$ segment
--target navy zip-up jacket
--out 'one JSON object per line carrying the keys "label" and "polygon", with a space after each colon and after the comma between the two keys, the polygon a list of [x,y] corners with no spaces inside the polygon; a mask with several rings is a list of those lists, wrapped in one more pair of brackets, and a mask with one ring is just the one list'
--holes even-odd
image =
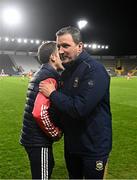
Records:
{"label": "navy zip-up jacket", "polygon": [[[34,76],[29,83],[28,88],[27,94],[25,107],[23,119],[23,125],[21,134],[20,143],[25,146],[44,146],[48,147],[52,145],[53,141],[42,131],[36,122],[33,117],[32,112],[34,105],[35,100],[39,90],[39,83],[43,80],[47,79],[48,78],[53,78],[58,82],[60,76],[59,75],[49,64],[43,64],[41,68]],[[55,124],[56,122],[57,124],[57,118],[53,117],[53,114],[51,114],[53,119],[56,120]]]}
{"label": "navy zip-up jacket", "polygon": [[55,91],[50,94],[50,99],[55,106],[61,113],[61,117],[64,130],[64,135],[65,149],[67,152],[84,154],[92,157],[107,156],[111,150],[112,142],[112,129],[111,122],[110,101],[109,96],[110,78],[103,65],[96,61],[92,59],[92,57],[84,50],[73,63],[69,66],[65,70],[62,75],[62,86],[60,91]]}

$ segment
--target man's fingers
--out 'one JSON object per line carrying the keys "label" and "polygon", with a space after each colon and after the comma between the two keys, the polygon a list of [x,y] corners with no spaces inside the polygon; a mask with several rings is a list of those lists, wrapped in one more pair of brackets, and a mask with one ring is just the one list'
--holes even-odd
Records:
{"label": "man's fingers", "polygon": [[54,87],[54,83],[50,78],[49,83],[52,84]]}
{"label": "man's fingers", "polygon": [[39,86],[41,86],[45,84],[45,83],[41,81],[39,84]]}
{"label": "man's fingers", "polygon": [[43,83],[40,83],[39,86],[39,88],[42,88],[43,87]]}
{"label": "man's fingers", "polygon": [[53,81],[49,80],[49,84],[52,84],[52,82]]}

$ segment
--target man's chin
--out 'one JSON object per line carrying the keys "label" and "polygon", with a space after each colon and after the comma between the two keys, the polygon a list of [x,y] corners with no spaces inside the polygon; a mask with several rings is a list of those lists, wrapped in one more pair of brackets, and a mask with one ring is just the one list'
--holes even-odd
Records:
{"label": "man's chin", "polygon": [[67,64],[71,62],[73,60],[67,59],[65,60],[64,61],[63,59],[62,64]]}

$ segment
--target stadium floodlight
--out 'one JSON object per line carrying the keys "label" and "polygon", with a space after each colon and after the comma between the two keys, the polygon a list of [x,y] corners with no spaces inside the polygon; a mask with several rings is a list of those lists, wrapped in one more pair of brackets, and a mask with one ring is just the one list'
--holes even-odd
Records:
{"label": "stadium floodlight", "polygon": [[38,44],[40,43],[40,40],[36,40],[35,43]]}
{"label": "stadium floodlight", "polygon": [[21,21],[21,15],[19,11],[15,8],[10,7],[8,8],[7,8],[3,10],[3,14],[1,15],[3,15],[3,19],[4,23],[5,23],[11,26],[19,24]]}
{"label": "stadium floodlight", "polygon": [[17,40],[18,43],[21,43],[22,41],[21,37],[20,39],[19,37]]}
{"label": "stadium floodlight", "polygon": [[97,44],[93,44],[92,47],[92,49],[96,49],[97,48]]}
{"label": "stadium floodlight", "polygon": [[6,36],[4,40],[7,42],[9,41],[9,38],[7,37]]}
{"label": "stadium floodlight", "polygon": [[16,39],[12,38],[11,41],[14,42],[15,40]]}
{"label": "stadium floodlight", "polygon": [[81,20],[77,22],[79,29],[82,29],[89,23],[85,20]]}
{"label": "stadium floodlight", "polygon": [[24,39],[23,42],[26,43],[29,41],[26,39]]}
{"label": "stadium floodlight", "polygon": [[34,40],[30,40],[30,41],[33,45],[34,41]]}
{"label": "stadium floodlight", "polygon": [[88,44],[84,44],[85,49],[87,46],[88,48]]}

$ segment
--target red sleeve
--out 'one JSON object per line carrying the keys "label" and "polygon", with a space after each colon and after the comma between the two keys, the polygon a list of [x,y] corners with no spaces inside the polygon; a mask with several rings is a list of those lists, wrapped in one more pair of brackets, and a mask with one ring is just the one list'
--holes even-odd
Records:
{"label": "red sleeve", "polygon": [[[37,95],[37,96],[34,103],[33,113],[32,111],[33,116],[37,123],[40,127],[46,134],[49,137],[55,140],[56,140],[60,139],[61,135],[62,134],[60,129],[54,125],[54,123],[51,118],[49,114],[50,102],[49,98],[45,97],[42,93],[39,92]],[[52,81],[57,89],[57,84],[56,80],[52,78],[49,78],[45,80],[42,82],[46,83],[50,81]]]}

